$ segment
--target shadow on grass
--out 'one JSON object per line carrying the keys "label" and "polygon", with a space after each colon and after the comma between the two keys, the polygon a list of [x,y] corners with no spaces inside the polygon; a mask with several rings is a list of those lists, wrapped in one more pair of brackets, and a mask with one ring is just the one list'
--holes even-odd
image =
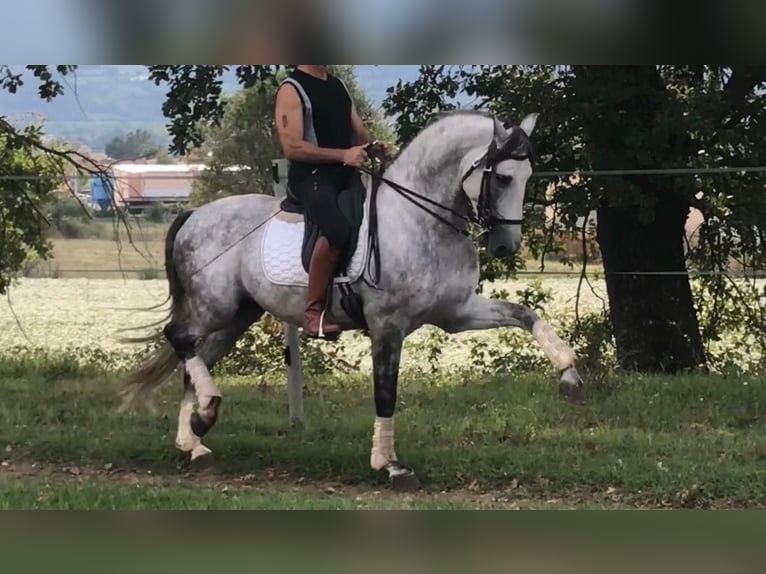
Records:
{"label": "shadow on grass", "polygon": [[[758,506],[766,500],[766,422],[766,384],[762,381],[707,376],[659,377],[616,377],[589,389],[589,404],[579,408],[559,398],[555,376],[492,377],[475,380],[465,375],[451,374],[440,376],[403,376],[400,384],[396,437],[398,457],[417,471],[427,491],[454,488],[523,488],[541,496],[578,492],[619,490],[650,500],[670,500],[693,508],[719,498]],[[147,470],[172,476],[184,474],[186,465],[173,446],[181,389],[169,385],[158,391],[158,413],[117,414],[117,375],[79,369],[65,361],[31,365],[0,363],[4,456],[7,460],[102,466]],[[216,472],[227,477],[276,469],[293,477],[379,487],[386,482],[368,468],[374,412],[371,381],[362,376],[307,380],[305,428],[291,428],[288,420],[286,389],[282,380],[256,382],[239,378],[218,379],[225,397],[219,422],[204,442],[214,451]]]}

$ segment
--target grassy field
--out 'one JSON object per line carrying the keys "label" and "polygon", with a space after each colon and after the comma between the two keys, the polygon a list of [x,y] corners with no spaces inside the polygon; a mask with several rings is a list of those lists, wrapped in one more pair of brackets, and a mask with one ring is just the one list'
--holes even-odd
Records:
{"label": "grassy field", "polygon": [[[88,350],[99,349],[109,352],[131,350],[117,341],[126,333],[118,333],[120,329],[139,327],[156,322],[166,314],[163,310],[139,311],[162,303],[167,297],[168,289],[166,280],[108,279],[25,279],[10,291],[11,305],[0,305],[0,348],[18,345],[47,349],[79,348]],[[545,280],[545,286],[551,288],[555,297],[546,310],[554,326],[561,317],[570,316],[574,309],[577,287],[577,279],[555,278]],[[472,341],[477,337],[493,345],[497,343],[499,330],[454,335],[444,347],[444,355],[439,363],[447,369],[464,364]],[[343,336],[344,354],[351,360],[360,360],[364,369],[370,368],[368,340],[351,333]],[[413,334],[405,344],[404,365],[419,364],[423,358],[416,352],[416,346],[434,329],[424,328]],[[581,303],[581,311],[600,309],[601,301],[591,291],[583,291]],[[499,283],[495,287],[506,289],[512,293],[529,285],[529,278]],[[603,283],[594,281],[598,294],[604,290]],[[534,339],[526,335],[530,348],[534,347]]]}
{"label": "grassy field", "polygon": [[156,413],[117,414],[116,376],[79,370],[67,362],[32,363],[7,360],[0,365],[2,435],[0,439],[0,507],[5,508],[557,508],[762,508],[766,506],[766,381],[761,379],[616,377],[589,390],[590,404],[575,408],[557,397],[555,377],[539,376],[474,379],[464,376],[421,377],[402,380],[397,421],[397,449],[401,459],[416,469],[425,487],[419,494],[397,495],[388,491],[385,480],[368,469],[373,413],[370,382],[368,376],[310,379],[306,386],[306,428],[294,429],[288,424],[286,394],[283,380],[253,382],[242,378],[218,379],[225,396],[220,422],[206,440],[216,459],[212,469],[191,469],[173,448],[180,388],[173,385],[161,389]]}
{"label": "grassy field", "polygon": [[157,277],[164,277],[164,241],[168,225],[130,219],[130,232],[121,224],[115,227],[115,223],[102,221],[86,223],[76,220],[69,222],[70,233],[76,233],[76,237],[65,237],[54,233],[52,239],[52,254],[48,260],[36,263],[26,276],[41,278],[91,278],[95,279],[118,278],[142,279]]}
{"label": "grassy field", "polygon": [[110,278],[146,278],[148,273],[154,271],[154,277],[164,277],[164,242],[160,240],[145,240],[132,245],[128,242],[120,243],[111,240],[87,238],[88,239],[53,239],[53,257],[48,261],[39,263],[35,270],[38,276],[44,277],[109,279]]}
{"label": "grassy field", "polygon": [[[511,349],[498,330],[452,336],[441,344],[440,374],[426,374],[423,343],[432,329],[420,329],[406,343],[397,419],[397,450],[402,461],[416,469],[425,489],[420,493],[400,496],[389,491],[384,477],[373,474],[368,466],[373,416],[368,341],[353,334],[343,335],[343,353],[351,360],[362,358],[358,374],[307,380],[305,429],[294,429],[288,424],[286,388],[283,375],[261,378],[217,378],[225,396],[220,422],[205,442],[215,452],[215,465],[208,470],[191,469],[173,447],[180,394],[179,384],[161,389],[158,414],[117,414],[117,375],[79,366],[74,358],[82,351],[119,355],[130,350],[116,342],[120,329],[153,323],[164,313],[135,311],[161,303],[167,295],[166,280],[104,279],[104,268],[116,266],[116,243],[103,239],[63,240],[56,259],[62,267],[94,267],[74,279],[25,279],[10,291],[11,305],[0,305],[0,349],[13,351],[0,354],[0,508],[397,508],[428,509],[477,508],[766,508],[766,379],[756,376],[655,378],[602,375],[589,389],[589,405],[579,409],[558,398],[555,375],[544,370],[532,375],[483,376],[471,371],[470,354],[478,339],[508,355],[536,348],[532,339],[524,333]],[[578,280],[546,277],[542,285],[554,294],[544,313],[554,326],[574,311]],[[593,280],[594,291],[582,291],[581,313],[602,309],[603,281]],[[143,257],[125,249],[121,260],[140,274],[145,265]],[[487,286],[514,292],[530,286],[529,278]],[[40,360],[23,349],[59,353],[56,359]],[[161,242],[154,240],[150,248],[161,267]]]}

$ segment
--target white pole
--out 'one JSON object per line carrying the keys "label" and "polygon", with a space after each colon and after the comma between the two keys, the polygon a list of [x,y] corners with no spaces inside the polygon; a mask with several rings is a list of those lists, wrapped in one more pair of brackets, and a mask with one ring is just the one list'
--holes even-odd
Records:
{"label": "white pole", "polygon": [[[304,421],[303,387],[300,350],[300,341],[297,326],[284,322],[283,326],[285,335],[285,357],[287,368],[288,401],[290,422],[295,425],[302,425]],[[285,198],[286,194],[286,180],[288,163],[286,159],[273,160],[274,180],[273,188],[275,197]]]}
{"label": "white pole", "polygon": [[289,413],[289,417],[291,424],[298,426],[303,425],[304,417],[303,385],[301,364],[299,335],[297,327],[290,324],[284,323],[286,343],[287,378]]}

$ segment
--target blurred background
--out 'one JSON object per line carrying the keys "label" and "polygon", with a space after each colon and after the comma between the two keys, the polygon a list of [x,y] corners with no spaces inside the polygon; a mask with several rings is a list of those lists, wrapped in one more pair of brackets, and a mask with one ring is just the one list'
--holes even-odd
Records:
{"label": "blurred background", "polygon": [[106,2],[99,0],[32,0],[12,3],[14,9],[5,11],[0,50],[10,61],[44,61],[55,52],[62,59],[81,63],[155,61],[213,63],[222,60],[263,64],[297,59],[299,53],[326,54],[331,60],[373,63],[419,61],[465,63],[545,63],[565,55],[570,62],[625,63],[671,55],[687,60],[726,54],[751,60],[764,56],[764,36],[760,27],[766,15],[766,4],[757,0],[735,0],[724,3],[702,0],[694,3],[694,12],[660,0],[473,0],[390,0],[382,3],[369,0],[261,0],[256,2],[195,0],[132,0],[128,2]]}

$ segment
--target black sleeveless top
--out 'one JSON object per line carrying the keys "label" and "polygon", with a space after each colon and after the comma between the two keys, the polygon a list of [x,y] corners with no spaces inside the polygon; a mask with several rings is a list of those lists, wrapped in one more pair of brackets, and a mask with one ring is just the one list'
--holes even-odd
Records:
{"label": "black sleeveless top", "polygon": [[[353,133],[351,121],[352,100],[344,83],[337,78],[329,74],[326,80],[315,77],[296,68],[288,77],[300,85],[304,93],[298,92],[303,103],[304,115],[304,139],[310,141],[319,147],[341,149],[352,148],[352,137]],[[354,168],[349,168],[340,163],[319,163],[291,162],[288,174],[288,182],[291,187],[298,184],[316,170],[321,179],[329,183],[342,180]],[[307,107],[306,96],[309,101]]]}

